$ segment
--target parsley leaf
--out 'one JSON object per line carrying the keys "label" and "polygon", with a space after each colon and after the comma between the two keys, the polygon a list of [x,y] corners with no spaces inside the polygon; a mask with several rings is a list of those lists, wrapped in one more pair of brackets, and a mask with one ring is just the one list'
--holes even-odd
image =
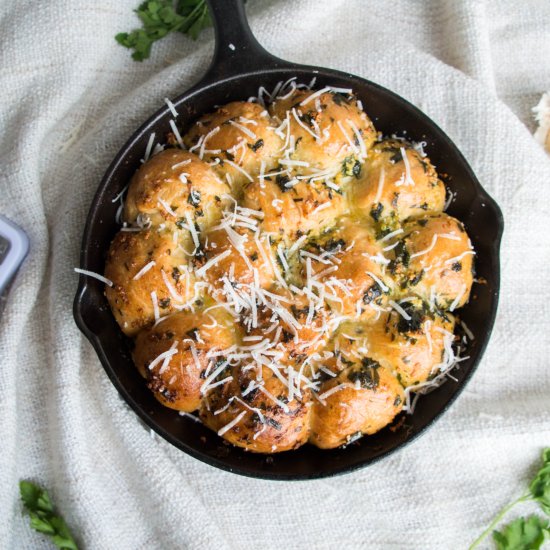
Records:
{"label": "parsley leaf", "polygon": [[509,524],[504,528],[502,532],[496,531],[493,532],[493,539],[498,550],[535,550],[540,548],[544,542],[550,535],[550,525],[548,520],[534,515],[524,518],[520,517]]}
{"label": "parsley leaf", "polygon": [[[503,532],[493,531],[493,538],[499,550],[524,550],[539,549],[546,538],[550,538],[550,528],[549,521],[536,516],[530,516],[526,518],[519,518],[508,525]],[[530,501],[538,502],[544,512],[550,516],[550,448],[545,448],[542,453],[543,463],[530,484],[528,492],[503,508],[480,536],[470,545],[469,550],[476,548],[503,518],[507,512],[521,502]]]}
{"label": "parsley leaf", "polygon": [[133,49],[132,58],[137,61],[142,61],[150,56],[152,44],[173,32],[179,32],[189,35],[193,40],[197,39],[201,31],[212,24],[206,0],[179,0],[175,3],[171,0],[146,0],[135,10],[142,24],[141,28],[135,29],[128,33],[120,33],[115,36],[116,41],[129,49]]}
{"label": "parsley leaf", "polygon": [[52,541],[59,549],[66,550],[78,550],[77,545],[67,525],[61,516],[56,515],[54,508],[47,491],[36,485],[28,481],[19,481],[21,499],[30,519],[30,524],[33,529],[39,532],[50,536]]}
{"label": "parsley leaf", "polygon": [[545,513],[550,516],[550,448],[548,448],[543,451],[543,465],[531,483],[529,488],[532,499],[538,502]]}

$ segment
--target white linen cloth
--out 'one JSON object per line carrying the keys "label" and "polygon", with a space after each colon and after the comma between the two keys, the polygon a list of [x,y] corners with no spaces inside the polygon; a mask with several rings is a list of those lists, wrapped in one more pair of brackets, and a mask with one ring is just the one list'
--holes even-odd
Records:
{"label": "white linen cloth", "polygon": [[310,482],[269,482],[236,476],[205,465],[150,434],[118,396],[90,346],[76,328],[71,311],[84,220],[101,176],[126,137],[168,97],[174,97],[199,78],[208,64],[213,47],[211,29],[195,43],[183,36],[173,36],[156,45],[151,59],[139,65],[112,38],[117,32],[134,28],[136,0],[50,0],[42,2],[6,0],[0,4],[0,212],[19,223],[30,235],[31,251],[9,294],[0,329],[0,548],[49,548],[45,538],[31,531],[18,499],[18,479],[31,479],[45,485],[85,549],[201,549],[308,548],[465,549],[504,504],[523,492],[543,446],[550,446],[550,230],[550,160],[531,135],[535,126],[530,110],[550,84],[550,6],[547,1],[359,0],[249,0],[247,7],[254,32],[267,49],[285,59],[346,70],[382,84],[420,106],[451,136],[504,212],[506,227],[502,248],[502,296],[495,331],[482,364],[458,401],[421,439],[379,463],[350,475]]}

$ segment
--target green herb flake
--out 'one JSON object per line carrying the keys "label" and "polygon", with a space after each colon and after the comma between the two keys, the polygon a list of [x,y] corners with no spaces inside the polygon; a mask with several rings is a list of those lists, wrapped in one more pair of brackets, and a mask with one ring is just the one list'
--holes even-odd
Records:
{"label": "green herb flake", "polygon": [[346,176],[353,176],[357,179],[359,179],[361,172],[361,165],[360,161],[356,159],[352,156],[349,156],[344,159],[342,166],[342,173]]}
{"label": "green herb flake", "polygon": [[381,216],[384,207],[382,203],[377,203],[377,205],[371,209],[370,214],[370,215],[375,222],[378,222]]}
{"label": "green herb flake", "polygon": [[188,203],[195,207],[199,206],[199,205],[201,201],[201,193],[200,191],[195,189],[191,189],[189,194],[187,200]]}
{"label": "green herb flake", "polygon": [[369,304],[378,298],[382,295],[382,290],[380,286],[375,282],[363,295],[363,302],[368,305]]}
{"label": "green herb flake", "polygon": [[334,92],[333,95],[333,100],[336,105],[340,106],[345,105],[349,105],[352,98],[343,94],[338,92]]}
{"label": "green herb flake", "polygon": [[279,431],[283,428],[282,427],[281,423],[280,423],[274,419],[268,416],[263,417],[265,418],[266,423],[273,427],[274,428]]}
{"label": "green herb flake", "polygon": [[401,308],[409,315],[409,320],[399,314],[399,319],[397,323],[397,330],[401,333],[419,332],[421,330],[425,315],[423,310],[415,307],[411,302],[406,302],[401,304]]}
{"label": "green herb flake", "polygon": [[330,240],[326,242],[323,248],[326,252],[333,254],[342,250],[343,250],[346,245],[346,242],[342,239],[337,239],[331,238]]}
{"label": "green herb flake", "polygon": [[403,161],[403,158],[402,153],[400,148],[399,148],[392,150],[394,151],[392,155],[389,160],[392,164],[396,164]]}
{"label": "green herb flake", "polygon": [[378,370],[381,364],[371,359],[367,358],[363,358],[360,367],[352,370],[348,373],[348,379],[354,383],[358,381],[362,389],[370,389],[372,390],[377,388],[379,384],[379,375]]}
{"label": "green herb flake", "polygon": [[263,148],[264,143],[263,139],[259,139],[259,140],[254,143],[255,144],[247,144],[247,145],[253,152],[257,152],[262,146]]}
{"label": "green herb flake", "polygon": [[424,269],[423,269],[417,273],[411,280],[410,278],[409,285],[411,286],[415,286],[419,284],[419,283],[422,279],[424,275]]}
{"label": "green herb flake", "polygon": [[283,193],[289,190],[289,189],[290,188],[285,185],[290,182],[290,177],[286,175],[280,174],[276,176],[276,183]]}

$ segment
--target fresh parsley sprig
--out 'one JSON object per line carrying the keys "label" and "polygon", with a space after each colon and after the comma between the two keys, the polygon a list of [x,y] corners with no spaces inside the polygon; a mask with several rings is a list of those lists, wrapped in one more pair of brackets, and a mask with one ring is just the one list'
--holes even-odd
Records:
{"label": "fresh parsley sprig", "polygon": [[539,549],[547,538],[549,533],[550,523],[548,520],[535,515],[531,515],[526,518],[520,517],[508,524],[501,532],[497,531],[493,531],[493,539],[498,550],[521,550],[525,549],[532,550]]}
{"label": "fresh parsley sprig", "polygon": [[50,537],[52,541],[59,549],[66,550],[78,550],[77,545],[64,519],[56,513],[47,491],[29,481],[20,481],[19,485],[21,498],[25,508],[30,518],[30,524],[33,529]]}
{"label": "fresh parsley sprig", "polygon": [[536,501],[545,513],[550,516],[550,448],[545,448],[542,454],[543,464],[531,482],[526,493],[502,509],[483,533],[473,542],[468,550],[473,550],[493,531],[493,538],[498,550],[538,550],[546,540],[550,539],[550,523],[548,519],[533,515],[526,518],[521,517],[511,522],[501,532],[493,530],[510,509],[523,502],[530,501]]}
{"label": "fresh parsley sprig", "polygon": [[212,24],[206,0],[179,0],[175,2],[171,0],[145,0],[135,11],[143,26],[128,33],[120,33],[115,36],[116,41],[129,49],[133,49],[132,58],[137,61],[142,61],[150,56],[152,44],[173,32],[180,32],[187,35],[196,40],[202,30]]}

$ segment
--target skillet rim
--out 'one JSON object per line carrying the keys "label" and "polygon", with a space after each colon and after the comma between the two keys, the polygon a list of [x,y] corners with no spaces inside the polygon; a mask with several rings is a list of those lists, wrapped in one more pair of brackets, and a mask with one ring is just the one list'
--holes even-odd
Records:
{"label": "skillet rim", "polygon": [[[327,471],[307,473],[280,474],[267,470],[263,471],[253,470],[246,466],[229,465],[221,458],[215,457],[187,444],[159,425],[145,407],[137,402],[117,376],[116,369],[108,359],[100,338],[86,323],[83,313],[87,307],[86,300],[91,282],[85,275],[80,275],[76,294],[73,305],[73,314],[77,325],[93,346],[107,375],[123,399],[146,425],[177,448],[205,463],[225,471],[258,479],[287,481],[321,479],[349,473],[373,464],[394,453],[423,435],[439,419],[443,416],[462,392],[479,366],[491,337],[497,313],[500,290],[500,245],[504,228],[504,220],[500,207],[482,186],[463,154],[443,130],[417,107],[399,95],[376,83],[346,72],[319,67],[286,63],[272,57],[275,62],[271,68],[241,72],[212,81],[206,78],[172,100],[176,108],[198,96],[207,93],[209,89],[243,78],[257,78],[259,83],[262,76],[281,74],[281,79],[288,79],[294,73],[308,73],[310,77],[337,78],[357,83],[364,89],[370,88],[379,94],[386,95],[429,125],[443,142],[442,150],[453,150],[476,192],[475,201],[483,201],[487,210],[492,211],[496,221],[495,236],[491,248],[491,256],[486,260],[492,264],[494,271],[494,287],[492,291],[492,306],[486,317],[486,329],[475,359],[469,364],[468,371],[454,387],[453,391],[438,412],[414,433],[387,450],[369,458],[347,465],[333,464]],[[117,153],[104,174],[92,201],[86,220],[80,251],[80,268],[87,269],[90,261],[92,234],[100,209],[102,197],[117,180],[112,178],[128,153],[136,147],[143,135],[149,132],[171,112],[168,106],[163,106],[152,115],[134,132]],[[258,455],[264,458],[271,455]]]}

